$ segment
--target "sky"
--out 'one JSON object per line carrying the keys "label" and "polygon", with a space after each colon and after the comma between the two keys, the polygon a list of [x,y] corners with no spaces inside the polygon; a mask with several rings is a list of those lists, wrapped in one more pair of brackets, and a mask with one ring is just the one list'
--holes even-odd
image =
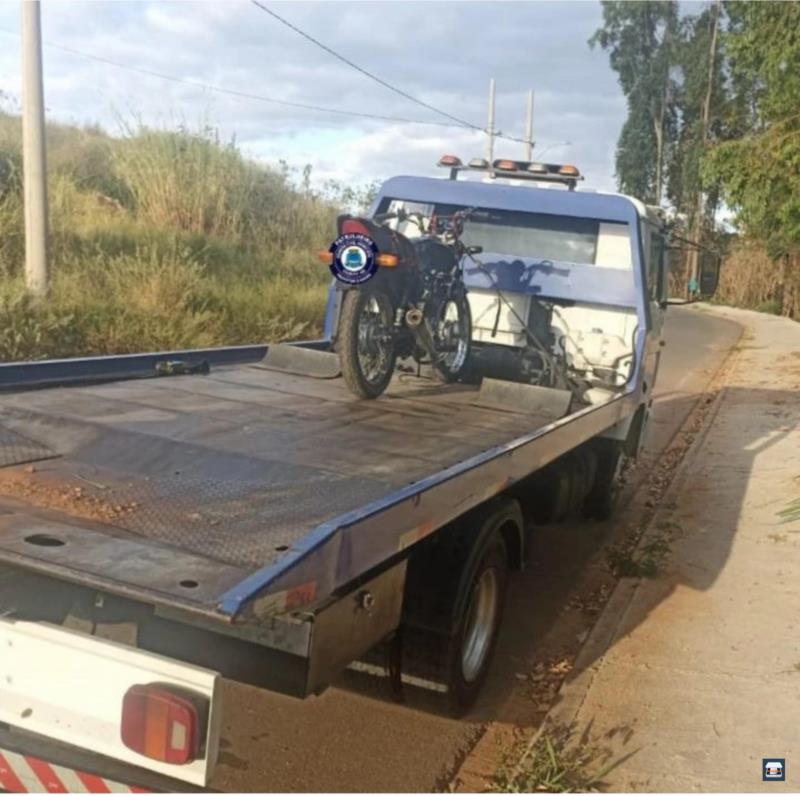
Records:
{"label": "sky", "polygon": [[[311,163],[314,182],[335,179],[353,186],[399,174],[438,175],[435,162],[443,152],[467,158],[486,155],[486,134],[461,128],[351,118],[236,97],[133,72],[47,46],[51,43],[138,68],[247,93],[365,113],[432,121],[447,120],[382,87],[281,24],[247,0],[151,2],[44,0],[42,8],[46,113],[52,121],[98,124],[115,134],[137,121],[159,127],[212,126],[224,140],[232,138],[249,154],[270,164],[283,160],[298,168]],[[587,40],[602,21],[600,4],[591,0],[555,2],[288,2],[262,1],[291,23],[364,68],[427,103],[482,127],[486,126],[489,78],[497,80],[496,125],[501,132],[522,138],[528,89],[535,90],[534,157],[576,164],[586,176],[585,188],[614,191],[614,146],[625,116],[625,102],[605,52],[588,48]],[[18,0],[0,0],[0,85],[5,109],[18,108],[21,94]],[[523,157],[523,144],[497,140],[494,157]]]}

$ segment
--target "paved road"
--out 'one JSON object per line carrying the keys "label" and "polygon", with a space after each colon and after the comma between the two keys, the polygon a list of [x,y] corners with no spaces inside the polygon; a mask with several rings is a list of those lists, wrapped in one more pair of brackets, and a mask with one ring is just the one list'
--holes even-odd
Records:
{"label": "paved road", "polygon": [[[468,718],[459,722],[432,711],[426,694],[409,692],[407,705],[397,706],[379,695],[379,685],[371,678],[346,675],[343,682],[320,696],[303,702],[229,683],[225,690],[223,744],[220,765],[212,785],[217,789],[239,791],[428,791],[445,785],[488,721],[498,718],[523,723],[530,720],[530,713],[516,715],[510,697],[516,674],[542,652],[536,645],[559,624],[575,574],[601,542],[600,525],[574,522],[564,529],[541,534],[531,548],[531,565],[512,582],[506,618],[492,670],[485,691]],[[730,348],[737,343],[741,329],[736,324],[714,318],[692,309],[672,308],[667,323],[667,339],[656,396],[657,414],[647,446],[650,461],[669,443]]]}

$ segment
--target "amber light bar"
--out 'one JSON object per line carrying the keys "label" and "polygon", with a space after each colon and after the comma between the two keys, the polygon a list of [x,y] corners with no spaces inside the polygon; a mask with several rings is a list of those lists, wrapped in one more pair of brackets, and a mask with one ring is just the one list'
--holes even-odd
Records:
{"label": "amber light bar", "polygon": [[572,191],[576,186],[577,182],[584,179],[577,167],[569,164],[555,164],[530,161],[520,161],[506,158],[496,159],[490,164],[488,160],[481,158],[472,158],[465,167],[461,159],[453,155],[443,155],[438,162],[438,166],[450,169],[450,179],[457,179],[459,170],[485,171],[494,176],[505,176],[534,181],[557,182],[565,185]]}

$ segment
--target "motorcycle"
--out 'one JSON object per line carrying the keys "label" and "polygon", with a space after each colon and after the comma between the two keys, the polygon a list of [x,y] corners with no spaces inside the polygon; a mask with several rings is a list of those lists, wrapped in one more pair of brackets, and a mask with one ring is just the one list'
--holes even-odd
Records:
{"label": "motorcycle", "polygon": [[[340,236],[350,234],[364,235],[373,240],[379,252],[376,274],[362,284],[339,283],[337,287],[343,291],[336,341],[343,377],[349,389],[358,397],[372,399],[382,394],[391,380],[398,359],[412,358],[419,364],[429,364],[443,382],[454,382],[464,373],[469,359],[472,327],[469,305],[463,280],[462,263],[464,254],[478,252],[477,247],[467,248],[461,241],[465,220],[471,211],[460,211],[451,216],[426,219],[417,214],[400,211],[378,214],[373,219],[340,215],[337,224]],[[410,238],[387,226],[387,222],[394,220],[415,223],[422,235]],[[345,259],[354,256],[349,251]]]}

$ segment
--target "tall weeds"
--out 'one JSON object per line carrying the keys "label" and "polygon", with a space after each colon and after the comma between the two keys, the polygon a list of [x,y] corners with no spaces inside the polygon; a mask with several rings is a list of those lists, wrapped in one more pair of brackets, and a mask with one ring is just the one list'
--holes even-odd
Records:
{"label": "tall weeds", "polygon": [[719,284],[715,300],[722,303],[785,316],[800,320],[800,253],[785,255],[777,261],[769,257],[762,245],[743,241],[734,246],[722,264]]}
{"label": "tall weeds", "polygon": [[233,143],[222,142],[213,129],[165,131],[136,128],[117,140],[95,129],[80,130],[57,125],[48,129],[52,285],[48,301],[36,304],[25,297],[21,274],[24,250],[18,118],[0,112],[0,361],[256,342],[312,336],[320,332],[329,275],[312,257],[312,252],[329,244],[341,198],[293,186],[290,170],[273,170],[244,157]]}

